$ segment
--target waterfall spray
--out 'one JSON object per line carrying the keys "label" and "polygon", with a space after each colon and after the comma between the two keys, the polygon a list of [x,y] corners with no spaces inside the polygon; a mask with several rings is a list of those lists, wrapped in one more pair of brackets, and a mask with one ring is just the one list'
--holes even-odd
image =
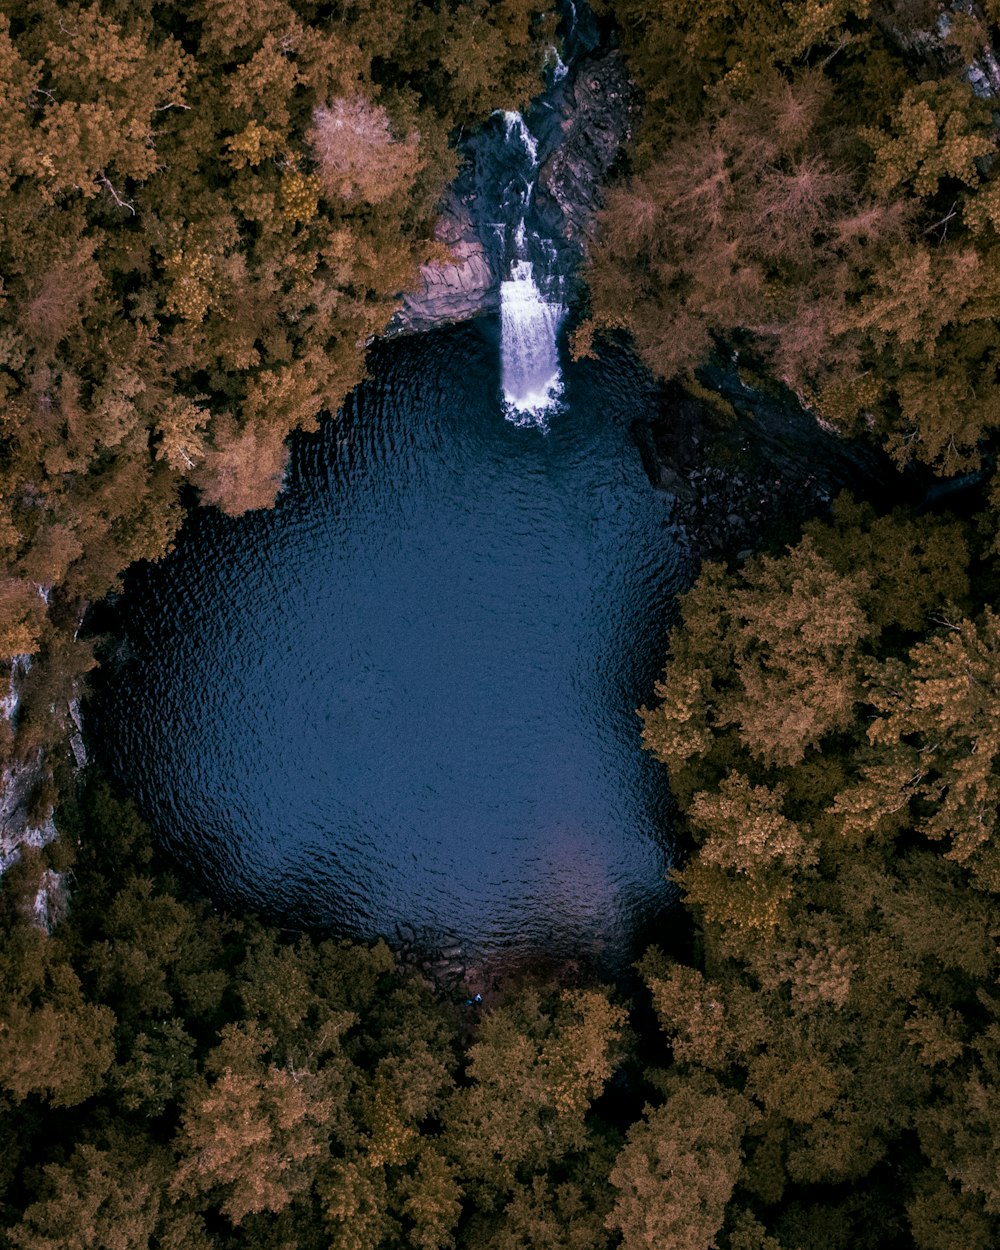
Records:
{"label": "waterfall spray", "polygon": [[564,309],[561,305],[550,303],[543,298],[535,282],[531,262],[516,259],[509,278],[500,285],[502,374],[505,413],[509,419],[519,424],[544,424],[545,415],[557,405],[562,389],[557,340]]}
{"label": "waterfall spray", "polygon": [[528,242],[525,215],[530,204],[538,172],[537,141],[518,112],[503,112],[506,144],[520,147],[528,158],[529,166],[523,189],[517,193],[516,220],[510,238],[512,257],[509,273],[500,286],[502,384],[505,416],[515,424],[545,426],[547,415],[557,406],[562,390],[562,380],[558,353],[558,336],[565,309],[562,304],[545,298],[535,278],[534,267],[528,255]]}

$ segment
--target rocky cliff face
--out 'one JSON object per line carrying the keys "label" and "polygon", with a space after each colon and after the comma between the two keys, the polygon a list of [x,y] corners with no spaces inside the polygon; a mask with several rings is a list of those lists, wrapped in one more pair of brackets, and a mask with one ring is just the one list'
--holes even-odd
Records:
{"label": "rocky cliff face", "polygon": [[[41,748],[26,759],[9,758],[0,768],[0,874],[19,857],[21,846],[26,845],[41,848],[56,836],[51,810],[41,819],[33,815],[33,795],[42,774],[43,762]],[[11,734],[21,700],[20,684],[31,663],[31,656],[16,656],[9,666],[7,691],[0,698],[0,722],[5,722],[4,729]]]}
{"label": "rocky cliff face", "polygon": [[[926,25],[913,26],[911,0],[881,0],[873,15],[888,37],[912,62],[919,78],[928,71],[939,77],[956,70],[960,71],[977,96],[983,99],[994,99],[1000,96],[1000,63],[996,50],[986,39],[987,26],[981,5],[974,0],[951,0],[928,11]],[[956,23],[970,20],[981,25],[983,38],[976,54],[970,61],[963,59],[959,45],[955,38]]]}
{"label": "rocky cliff face", "polygon": [[610,50],[579,62],[559,105],[562,139],[543,163],[539,174],[538,191],[540,204],[551,203],[560,215],[553,224],[566,241],[582,243],[593,238],[601,185],[615,161],[623,144],[631,136],[631,119],[636,93],[618,50]]}
{"label": "rocky cliff face", "polygon": [[[583,246],[594,230],[601,184],[630,132],[630,119],[635,93],[618,50],[607,50],[581,58],[557,88],[549,92],[533,118],[542,134],[540,141],[542,158],[533,217],[547,236],[565,246],[567,268],[581,258]],[[455,260],[423,265],[419,287],[406,295],[388,330],[389,335],[420,332],[496,311],[499,305],[500,269],[495,239],[484,237],[490,224],[477,222],[476,180],[467,169],[443,199],[435,237],[449,248]]]}
{"label": "rocky cliff face", "polygon": [[[9,758],[0,768],[0,876],[20,858],[24,847],[42,849],[57,836],[51,804],[47,804],[43,812],[36,812],[36,790],[47,772],[44,750],[40,747],[25,758]],[[31,907],[31,919],[43,929],[50,931],[62,915],[66,906],[65,883],[60,875],[47,868],[41,875]],[[0,721],[8,733],[16,718],[20,702],[20,684],[31,663],[31,656],[17,656],[10,665],[7,690],[0,698]]]}
{"label": "rocky cliff face", "polygon": [[477,232],[469,209],[456,190],[450,189],[441,206],[435,237],[449,248],[454,258],[453,263],[434,263],[421,266],[421,284],[416,290],[405,294],[402,307],[393,319],[390,333],[414,333],[465,320],[497,309],[499,296],[499,277],[495,274],[486,250]]}

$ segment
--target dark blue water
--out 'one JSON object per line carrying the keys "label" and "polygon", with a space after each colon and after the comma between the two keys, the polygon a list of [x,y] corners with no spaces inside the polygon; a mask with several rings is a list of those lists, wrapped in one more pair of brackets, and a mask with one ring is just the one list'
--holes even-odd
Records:
{"label": "dark blue water", "polygon": [[651,695],[677,590],[690,579],[670,517],[670,500],[651,489],[626,427],[653,404],[644,376],[628,359],[568,366],[564,405],[543,430],[512,425],[501,413],[496,339],[490,327],[442,332],[381,347],[373,373],[336,422],[295,441],[289,480],[274,510],[232,519],[207,509],[192,515],[169,559],[134,569],[116,611],[117,652],[106,664],[106,689],[91,711],[91,741],[163,835],[166,845],[211,893],[298,925],[321,925],[364,938],[393,934],[400,924],[482,949],[626,955],[635,929],[668,905],[669,834],[664,771],[641,750],[636,706]]}

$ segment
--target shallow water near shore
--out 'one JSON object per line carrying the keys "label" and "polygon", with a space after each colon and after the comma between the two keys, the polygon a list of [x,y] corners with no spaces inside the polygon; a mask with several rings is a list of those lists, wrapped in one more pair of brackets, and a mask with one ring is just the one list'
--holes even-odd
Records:
{"label": "shallow water near shore", "polygon": [[133,569],[109,623],[115,638],[87,718],[91,746],[155,825],[166,847],[207,891],[234,906],[255,908],[291,926],[318,926],[365,939],[411,930],[428,944],[458,942],[466,953],[584,957],[611,969],[630,959],[636,933],[671,907],[669,817],[665,770],[642,751],[636,706],[651,697],[677,595],[692,576],[665,495],[652,490],[627,426],[655,403],[646,377],[626,355],[566,366],[562,402],[542,427],[515,424],[503,416],[494,321],[382,345],[373,352],[372,378],[318,434],[295,438],[286,487],[273,510],[231,519],[209,509],[192,513],[170,558]]}

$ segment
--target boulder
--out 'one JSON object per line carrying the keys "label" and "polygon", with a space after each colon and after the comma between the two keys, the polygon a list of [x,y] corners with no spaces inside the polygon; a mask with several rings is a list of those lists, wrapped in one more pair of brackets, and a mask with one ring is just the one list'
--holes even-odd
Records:
{"label": "boulder", "polygon": [[449,190],[442,205],[435,232],[436,239],[448,248],[454,259],[450,262],[434,262],[421,266],[421,283],[415,290],[404,295],[402,306],[393,318],[388,331],[389,335],[421,332],[497,310],[499,303],[499,280],[493,270],[485,248],[478,236],[469,210],[454,190]]}

